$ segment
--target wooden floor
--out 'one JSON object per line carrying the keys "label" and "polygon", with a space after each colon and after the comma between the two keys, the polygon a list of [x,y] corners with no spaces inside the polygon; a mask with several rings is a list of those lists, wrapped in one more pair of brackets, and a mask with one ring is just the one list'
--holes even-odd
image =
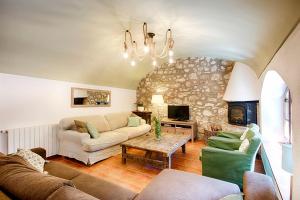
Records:
{"label": "wooden floor", "polygon": [[[52,160],[59,161],[84,172],[91,174],[91,175],[100,177],[130,189],[136,192],[140,192],[161,170],[148,165],[144,165],[140,163],[134,161],[128,160],[126,164],[122,164],[121,159],[121,154],[99,162],[91,166],[87,166],[80,162],[73,159],[65,158],[57,156],[50,158]],[[193,143],[189,142],[186,146],[186,152],[187,153],[183,154],[180,149],[173,155],[172,160],[172,168],[185,171],[190,172],[201,175],[202,170],[201,166],[201,162],[199,159],[199,153],[201,148],[205,146],[201,141],[196,141]],[[256,171],[263,172],[261,161],[257,159],[256,166]],[[136,151],[133,153],[144,153],[137,150],[129,150],[132,151]]]}

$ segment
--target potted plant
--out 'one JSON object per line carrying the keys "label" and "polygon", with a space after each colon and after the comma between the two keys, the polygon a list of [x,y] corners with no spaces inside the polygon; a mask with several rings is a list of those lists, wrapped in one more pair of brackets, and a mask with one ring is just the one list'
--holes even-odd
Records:
{"label": "potted plant", "polygon": [[155,134],[156,139],[159,140],[161,139],[161,122],[160,118],[155,116],[156,117],[153,117],[154,126]]}
{"label": "potted plant", "polygon": [[137,109],[139,112],[143,112],[144,110],[144,108],[143,103],[137,103]]}

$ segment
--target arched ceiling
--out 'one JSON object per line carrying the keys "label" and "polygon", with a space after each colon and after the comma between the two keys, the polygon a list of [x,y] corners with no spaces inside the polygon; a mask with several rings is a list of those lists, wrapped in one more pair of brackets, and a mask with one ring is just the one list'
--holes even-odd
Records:
{"label": "arched ceiling", "polygon": [[154,31],[157,35],[155,39],[158,44],[163,42],[166,29],[172,27],[175,41],[175,58],[185,57],[206,56],[241,61],[251,66],[257,74],[261,73],[282,42],[297,22],[300,16],[300,0],[185,0],[153,1],[127,0],[27,0],[0,0],[0,72],[76,82],[135,89],[139,80],[153,69],[148,59],[132,67],[121,56],[124,34],[124,30],[130,29],[137,41],[141,41],[142,22],[147,22],[149,31]]}

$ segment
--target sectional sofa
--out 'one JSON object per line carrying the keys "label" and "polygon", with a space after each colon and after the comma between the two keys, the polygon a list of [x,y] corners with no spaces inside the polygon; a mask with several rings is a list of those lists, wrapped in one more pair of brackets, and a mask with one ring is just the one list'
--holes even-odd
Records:
{"label": "sectional sofa", "polygon": [[[74,158],[88,165],[91,165],[99,161],[115,155],[121,153],[120,143],[132,138],[148,133],[151,129],[150,125],[146,124],[144,120],[141,120],[141,125],[134,127],[128,127],[128,117],[133,114],[130,112],[121,112],[117,113],[112,113],[104,115],[99,115],[65,118],[60,121],[59,126],[58,138],[59,144],[59,155],[65,156],[70,158]],[[96,139],[91,138],[88,133],[81,133],[76,130],[74,120],[78,120],[91,123],[95,126],[100,133],[100,137]]]}
{"label": "sectional sofa", "polygon": [[[106,200],[177,200],[181,199],[188,200],[218,200],[228,195],[241,193],[239,187],[235,184],[207,177],[181,171],[169,169],[164,170],[157,176],[139,193],[130,190],[105,180],[99,177],[95,177],[72,168],[58,162],[52,161],[46,163],[44,169],[49,174],[41,173],[30,167],[26,162],[17,156],[6,156],[0,153],[0,200],[18,199],[47,200],[95,200],[97,199]],[[244,184],[243,186],[244,200],[276,200],[276,194],[273,183],[270,177],[252,172],[246,172],[244,176]],[[36,148],[31,150],[46,159],[46,151],[41,148]]]}

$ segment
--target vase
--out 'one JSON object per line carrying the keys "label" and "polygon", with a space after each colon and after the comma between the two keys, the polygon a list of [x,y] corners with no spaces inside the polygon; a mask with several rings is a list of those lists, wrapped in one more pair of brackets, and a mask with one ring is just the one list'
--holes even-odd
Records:
{"label": "vase", "polygon": [[156,119],[158,120],[155,120],[155,134],[156,140],[160,140],[161,138],[161,124],[160,120]]}

